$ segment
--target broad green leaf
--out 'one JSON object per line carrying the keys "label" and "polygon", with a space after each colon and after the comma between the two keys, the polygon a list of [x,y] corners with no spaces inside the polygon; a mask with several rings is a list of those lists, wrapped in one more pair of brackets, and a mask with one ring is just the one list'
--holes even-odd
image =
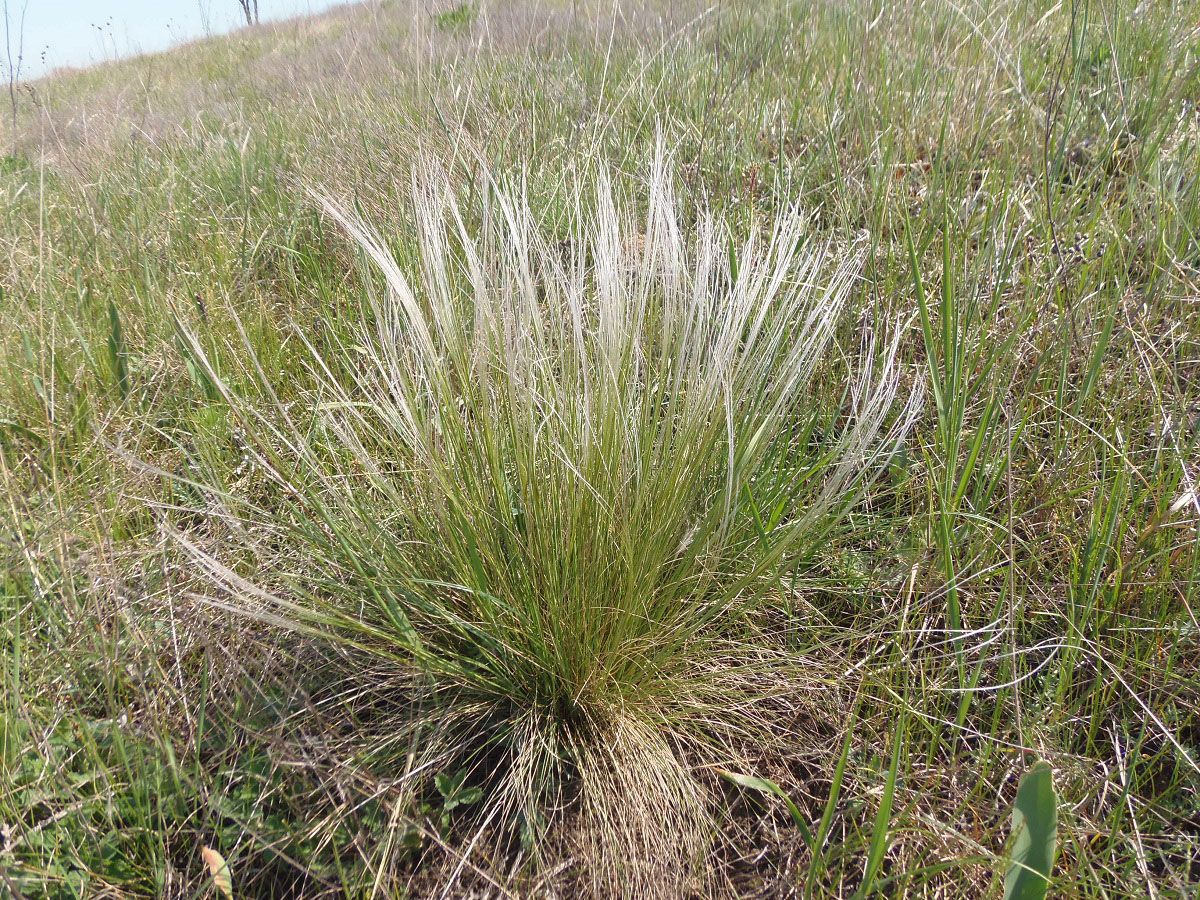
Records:
{"label": "broad green leaf", "polygon": [[1056,824],[1057,800],[1053,784],[1051,767],[1046,761],[1039,761],[1032,766],[1021,779],[1014,805],[1010,851],[1010,862],[1005,881],[1004,900],[1042,900],[1046,894],[1056,851],[1057,828]]}

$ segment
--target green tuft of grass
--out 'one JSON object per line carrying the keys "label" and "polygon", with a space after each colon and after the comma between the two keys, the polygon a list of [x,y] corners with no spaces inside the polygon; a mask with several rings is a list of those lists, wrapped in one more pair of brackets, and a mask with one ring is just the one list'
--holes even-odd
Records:
{"label": "green tuft of grass", "polygon": [[471,25],[478,16],[478,7],[473,3],[468,2],[459,4],[445,11],[434,15],[434,22],[438,29],[451,32],[463,30]]}
{"label": "green tuft of grass", "polygon": [[[290,499],[268,518],[219,491],[222,505],[248,529],[270,526],[305,569],[267,589],[185,537],[180,540],[215,581],[222,607],[331,641],[345,660],[330,697],[370,696],[372,726],[359,735],[363,762],[392,771],[426,772],[448,759],[488,784],[483,821],[523,826],[540,853],[543,825],[560,828],[567,812],[583,818],[595,877],[652,890],[694,874],[711,830],[703,790],[688,771],[738,735],[770,731],[758,706],[788,676],[802,679],[803,658],[763,634],[780,601],[780,573],[807,567],[902,441],[918,414],[920,392],[901,400],[895,346],[864,345],[838,411],[814,399],[860,258],[811,237],[805,216],[789,211],[735,245],[724,221],[702,211],[688,235],[674,193],[670,162],[661,154],[645,185],[646,213],[612,191],[607,176],[571,184],[577,202],[561,243],[539,226],[520,188],[483,175],[471,209],[461,206],[444,175],[426,169],[413,196],[418,258],[403,265],[365,225],[327,200],[324,209],[348,231],[382,276],[352,343],[308,347],[314,419],[219,388],[253,436],[257,462]],[[689,847],[682,860],[665,858],[669,847]]]}

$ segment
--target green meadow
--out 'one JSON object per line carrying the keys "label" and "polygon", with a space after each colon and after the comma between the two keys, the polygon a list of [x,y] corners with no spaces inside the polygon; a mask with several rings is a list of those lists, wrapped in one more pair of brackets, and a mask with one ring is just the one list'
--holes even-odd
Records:
{"label": "green meadow", "polygon": [[0,127],[0,896],[19,898],[248,897],[1193,897],[1200,883],[1200,31],[1194,6],[1172,0],[763,0],[527,0],[431,3],[381,0],[17,84]]}

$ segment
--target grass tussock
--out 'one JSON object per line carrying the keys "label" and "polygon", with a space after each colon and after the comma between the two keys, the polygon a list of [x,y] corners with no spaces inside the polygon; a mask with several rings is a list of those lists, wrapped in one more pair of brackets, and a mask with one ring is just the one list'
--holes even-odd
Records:
{"label": "grass tussock", "polygon": [[800,662],[763,632],[766,615],[780,603],[780,575],[812,558],[912,427],[920,393],[901,399],[895,346],[861,348],[841,412],[831,421],[814,399],[861,255],[817,241],[799,210],[785,211],[736,244],[724,220],[702,212],[685,231],[670,160],[660,153],[639,205],[614,193],[606,176],[574,184],[566,239],[556,241],[535,218],[519,186],[489,179],[465,209],[434,164],[427,162],[412,191],[418,258],[399,263],[382,238],[328,200],[324,205],[365,253],[381,276],[353,342],[306,349],[312,394],[295,408],[237,397],[195,340],[191,350],[253,435],[255,460],[288,501],[267,514],[227,496],[224,508],[247,530],[268,529],[304,567],[270,589],[254,587],[228,564],[184,541],[221,590],[215,603],[334,642],[347,668],[330,698],[352,705],[368,690],[375,724],[361,751],[375,765],[426,773],[450,762],[486,785],[483,819],[521,827],[536,850],[542,831],[569,818],[603,895],[624,883],[631,896],[677,881],[675,894],[698,872],[714,830],[704,793],[688,766],[716,762],[732,734],[770,730],[753,702],[777,689],[781,666],[805,688]]}

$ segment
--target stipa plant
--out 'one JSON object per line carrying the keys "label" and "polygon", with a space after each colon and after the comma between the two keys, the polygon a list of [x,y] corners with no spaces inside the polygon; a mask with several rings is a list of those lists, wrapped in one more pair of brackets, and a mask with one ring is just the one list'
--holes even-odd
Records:
{"label": "stipa plant", "polygon": [[329,351],[308,343],[316,423],[298,419],[295,406],[239,399],[195,340],[191,349],[248,427],[259,465],[284,489],[270,516],[229,497],[230,514],[270,528],[276,546],[296,548],[297,569],[271,575],[271,589],[185,540],[222,591],[222,605],[323,638],[345,664],[323,702],[352,710],[363,762],[419,777],[466,767],[486,788],[479,821],[515,825],[542,851],[554,835],[580,853],[597,889],[618,884],[635,896],[682,891],[711,839],[707,801],[693,766],[717,761],[734,732],[769,732],[757,701],[806,684],[804,669],[763,623],[780,604],[780,570],[814,554],[912,423],[918,399],[900,402],[896,348],[865,346],[835,414],[816,387],[861,260],[811,240],[802,214],[788,211],[736,247],[722,221],[704,213],[685,234],[665,158],[649,177],[645,218],[612,190],[605,176],[578,188],[567,241],[553,241],[535,219],[521,187],[488,181],[471,208],[460,205],[445,176],[429,164],[414,184],[417,262],[406,268],[366,226],[330,202],[324,205],[378,267],[383,290],[369,292],[360,336]]}

